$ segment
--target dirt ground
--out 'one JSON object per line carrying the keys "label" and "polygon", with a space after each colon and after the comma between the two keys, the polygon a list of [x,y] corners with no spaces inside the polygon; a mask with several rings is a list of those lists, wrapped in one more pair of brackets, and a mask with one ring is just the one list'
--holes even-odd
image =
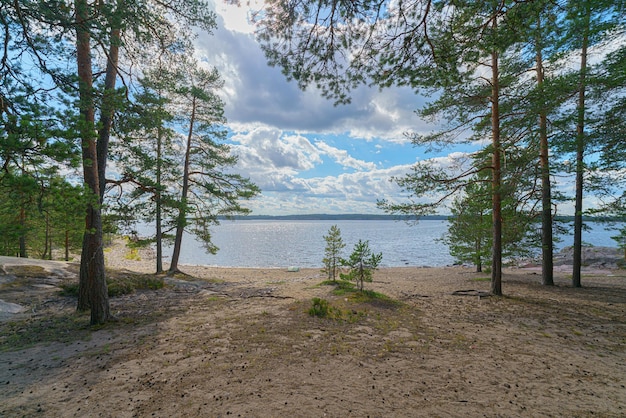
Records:
{"label": "dirt ground", "polygon": [[[57,417],[396,417],[435,416],[440,417],[511,416],[626,417],[626,271],[586,271],[582,289],[569,288],[568,272],[557,272],[556,287],[541,287],[537,269],[507,269],[503,281],[504,297],[478,296],[489,290],[488,274],[477,274],[466,268],[391,268],[378,270],[366,288],[385,294],[393,300],[354,298],[352,294],[335,295],[333,286],[320,285],[324,278],[318,270],[246,269],[188,267],[184,270],[195,278],[169,279],[165,288],[110,299],[111,309],[119,321],[95,328],[88,326],[89,315],[74,313],[75,299],[58,295],[58,282],[75,279],[76,265],[13,281],[12,268],[6,259],[0,277],[0,299],[29,308],[25,312],[10,314],[0,324],[0,417],[34,416]],[[312,317],[308,312],[315,297],[327,300],[332,308],[331,318]],[[123,268],[149,272],[150,263],[125,261]],[[110,268],[123,258],[108,254]]]}

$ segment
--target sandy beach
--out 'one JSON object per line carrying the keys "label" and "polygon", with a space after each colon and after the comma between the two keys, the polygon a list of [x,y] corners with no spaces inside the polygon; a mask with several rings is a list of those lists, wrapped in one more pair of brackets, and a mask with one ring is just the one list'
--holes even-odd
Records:
{"label": "sandy beach", "polygon": [[[69,263],[62,278],[58,270],[21,284],[31,290],[36,283],[47,286],[26,293],[10,285],[11,263],[2,259],[0,299],[28,308],[1,323],[3,350],[0,354],[1,416],[90,417],[351,417],[475,417],[548,416],[571,417],[617,417],[626,415],[626,271],[586,269],[581,290],[569,287],[569,271],[559,267],[554,288],[541,286],[537,268],[506,269],[503,282],[504,297],[483,296],[489,289],[488,275],[463,267],[429,268],[387,268],[378,270],[366,288],[387,295],[390,299],[365,300],[333,293],[334,287],[319,284],[326,278],[319,270],[253,269],[184,266],[185,276],[168,279],[166,288],[111,298],[111,309],[119,321],[94,329],[88,326],[88,315],[75,313],[72,298],[58,296],[58,282],[75,279],[76,266]],[[124,255],[127,250],[119,246],[107,252],[107,267],[147,273],[154,271],[150,252],[141,252],[133,261]],[[40,331],[40,339],[16,350],[6,345],[10,335],[34,330]],[[308,315],[313,298],[326,299],[334,311],[332,319]]]}

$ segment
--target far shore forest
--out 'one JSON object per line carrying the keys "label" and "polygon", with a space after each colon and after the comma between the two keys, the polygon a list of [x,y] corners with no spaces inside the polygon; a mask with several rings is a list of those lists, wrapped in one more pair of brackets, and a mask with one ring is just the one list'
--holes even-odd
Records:
{"label": "far shore forest", "polygon": [[[268,61],[302,88],[314,88],[337,107],[351,101],[353,88],[365,85],[379,90],[398,86],[413,89],[417,98],[429,98],[414,117],[434,122],[436,132],[405,132],[416,147],[440,151],[461,144],[483,144],[480,150],[445,163],[435,158],[418,162],[404,176],[393,178],[406,200],[380,199],[377,206],[388,215],[410,220],[439,213],[449,213],[450,225],[446,241],[454,258],[491,268],[491,295],[502,295],[502,259],[536,253],[542,259],[541,284],[553,286],[554,237],[564,225],[558,207],[573,206],[574,241],[572,286],[581,287],[584,215],[621,222],[626,218],[626,31],[626,0],[497,0],[482,2],[419,0],[398,3],[389,1],[267,1],[254,15],[257,38]],[[211,241],[211,228],[222,219],[247,215],[246,201],[263,193],[250,179],[237,174],[237,158],[227,143],[228,127],[220,92],[224,85],[219,72],[197,57],[194,34],[213,32],[219,23],[210,3],[202,0],[31,2],[20,0],[1,3],[2,55],[0,62],[0,255],[64,259],[81,253],[77,310],[90,312],[92,325],[111,321],[103,250],[105,233],[128,233],[138,221],[156,225],[153,234],[140,243],[156,248],[155,273],[176,274],[184,231],[200,237],[209,253],[218,251]],[[164,268],[163,242],[173,243],[170,266]],[[616,246],[626,247],[626,229],[615,228]]]}

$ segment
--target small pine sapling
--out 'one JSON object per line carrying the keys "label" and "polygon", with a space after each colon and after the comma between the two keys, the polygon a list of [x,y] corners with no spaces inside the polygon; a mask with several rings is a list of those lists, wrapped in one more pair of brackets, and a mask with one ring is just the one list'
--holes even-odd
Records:
{"label": "small pine sapling", "polygon": [[327,300],[318,298],[317,297],[312,299],[312,307],[308,310],[309,315],[318,317],[322,318],[327,317],[332,310]]}
{"label": "small pine sapling", "polygon": [[337,225],[333,225],[329,230],[327,235],[323,236],[324,240],[326,241],[325,256],[323,260],[324,266],[322,272],[327,274],[329,280],[336,281],[337,274],[341,263],[341,253],[345,245],[341,236],[341,232]]}
{"label": "small pine sapling", "polygon": [[359,240],[348,260],[342,260],[342,265],[349,267],[350,269],[347,274],[341,274],[340,277],[345,280],[356,281],[359,290],[364,291],[364,282],[372,282],[373,271],[376,270],[382,259],[382,253],[373,253],[369,247],[369,241],[365,241]]}

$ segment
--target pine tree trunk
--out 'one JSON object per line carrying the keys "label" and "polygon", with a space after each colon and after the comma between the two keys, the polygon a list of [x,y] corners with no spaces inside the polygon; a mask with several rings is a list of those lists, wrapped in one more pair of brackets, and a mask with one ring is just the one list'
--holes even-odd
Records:
{"label": "pine tree trunk", "polygon": [[580,73],[577,110],[576,160],[576,178],[574,228],[573,264],[572,283],[572,287],[581,287],[582,250],[583,204],[584,161],[585,135],[585,104],[587,61],[588,37],[588,33],[590,22],[590,15],[589,4],[587,1],[585,12],[586,13],[585,20],[583,40],[582,39]]}
{"label": "pine tree trunk", "polygon": [[189,186],[190,156],[194,128],[196,107],[196,98],[194,97],[192,102],[192,106],[190,119],[190,123],[186,147],[184,166],[182,191],[178,218],[173,253],[169,270],[169,274],[171,274],[179,271],[178,265],[182,244],[182,239],[186,223],[187,209],[186,205]]}
{"label": "pine tree trunk", "polygon": [[19,217],[21,227],[19,239],[19,258],[28,258],[27,248],[26,241],[26,213],[25,208],[23,203],[20,209],[20,219]]}
{"label": "pine tree trunk", "polygon": [[[45,217],[45,222],[44,245],[44,249],[42,255],[42,259],[52,259],[52,255],[51,244],[49,247],[49,243],[51,243],[50,230],[50,222],[48,214],[46,212]],[[48,252],[50,249],[49,258],[48,256]]]}
{"label": "pine tree trunk", "polygon": [[155,244],[156,248],[156,273],[159,274],[163,273],[164,270],[163,265],[163,259],[162,236],[162,230],[161,223],[162,221],[160,211],[160,203],[157,203],[157,211],[159,211],[156,218],[156,240]]}
{"label": "pine tree trunk", "polygon": [[[79,288],[79,310],[91,309],[91,325],[104,323],[111,318],[108,297],[108,290],[106,281],[102,235],[97,233],[98,229],[101,231],[100,213],[99,209],[92,207],[88,210],[92,213],[86,217],[91,218],[87,222],[93,226],[92,232],[88,229],[84,234],[81,258]],[[86,299],[83,304],[80,304],[81,300],[81,296]]]}
{"label": "pine tree trunk", "polygon": [[[495,295],[502,295],[502,221],[501,198],[501,155],[499,101],[499,72],[498,63],[499,57],[497,51],[492,51],[492,84],[491,107],[492,137],[493,154],[492,159],[492,212],[493,232],[492,267],[491,293]],[[496,21],[494,17],[493,27],[496,28]]]}
{"label": "pine tree trunk", "polygon": [[163,267],[162,230],[162,203],[161,201],[162,197],[161,188],[162,174],[161,170],[162,164],[161,157],[162,159],[162,134],[161,129],[159,126],[157,137],[156,180],[156,184],[157,188],[156,193],[156,228],[155,241],[156,249],[156,273],[159,274],[164,271]]}
{"label": "pine tree trunk", "polygon": [[542,211],[541,215],[542,223],[542,285],[554,285],[553,274],[553,239],[552,216],[551,188],[549,158],[549,149],[547,129],[547,116],[545,106],[543,99],[544,74],[543,61],[541,47],[538,42],[537,48],[536,61],[537,82],[542,102],[539,117],[540,149],[540,162],[541,176],[542,198]]}
{"label": "pine tree trunk", "polygon": [[[96,199],[100,196],[99,187],[96,142],[94,125],[95,119],[95,108],[92,82],[90,35],[88,27],[89,11],[89,6],[86,0],[75,0],[76,11],[77,63],[79,80],[80,112],[82,119],[80,127],[82,146],[83,174],[85,184]],[[99,324],[106,322],[110,317],[107,286],[106,284],[102,235],[102,224],[100,206],[93,198],[87,207],[85,231],[83,242],[79,280],[79,287],[78,310],[84,310],[91,309],[91,324]]]}
{"label": "pine tree trunk", "polygon": [[66,229],[65,232],[65,261],[69,261],[69,230]]}
{"label": "pine tree trunk", "polygon": [[102,204],[104,196],[106,183],[106,168],[110,136],[115,107],[115,88],[118,68],[120,37],[120,30],[116,28],[112,28],[110,35],[111,36],[107,64],[101,113],[100,118],[97,147],[99,186],[99,191],[100,201]]}
{"label": "pine tree trunk", "polygon": [[[477,256],[476,261],[476,272],[481,274],[482,270],[482,256],[481,254],[482,250],[481,239],[480,237],[476,239],[475,244],[475,251]],[[482,218],[482,213],[481,216]]]}

